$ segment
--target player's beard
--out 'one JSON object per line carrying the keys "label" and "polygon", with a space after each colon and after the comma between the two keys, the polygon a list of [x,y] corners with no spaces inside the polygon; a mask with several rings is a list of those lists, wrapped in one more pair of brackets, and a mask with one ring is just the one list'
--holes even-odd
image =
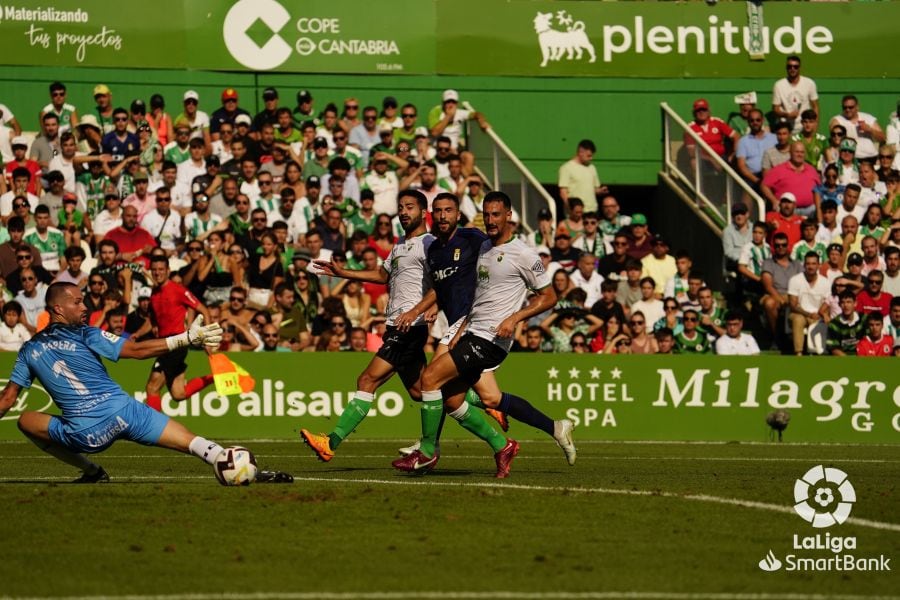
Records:
{"label": "player's beard", "polygon": [[401,217],[401,224],[403,227],[404,231],[408,234],[416,230],[422,223],[422,217],[420,216],[417,218],[410,218],[409,222],[405,225],[403,225]]}

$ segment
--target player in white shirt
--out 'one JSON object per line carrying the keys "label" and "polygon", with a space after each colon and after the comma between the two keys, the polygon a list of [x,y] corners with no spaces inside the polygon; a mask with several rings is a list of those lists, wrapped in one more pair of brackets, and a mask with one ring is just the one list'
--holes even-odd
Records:
{"label": "player in white shirt", "polygon": [[421,314],[407,327],[402,329],[396,325],[398,318],[420,305],[432,286],[426,263],[427,249],[434,239],[426,230],[424,217],[427,204],[425,197],[417,191],[407,190],[398,198],[398,212],[406,234],[394,247],[387,259],[376,271],[351,271],[330,260],[317,259],[311,263],[318,271],[327,275],[365,282],[389,284],[389,302],[386,310],[387,330],[383,338],[383,345],[357,380],[357,390],[330,434],[314,434],[304,428],[300,435],[324,463],[331,460],[338,445],[355,430],[369,412],[377,389],[397,372],[413,399],[419,399],[419,379],[426,362],[424,347],[428,337],[428,328]]}
{"label": "player in white shirt", "polygon": [[715,350],[717,355],[738,355],[747,356],[760,354],[760,350],[756,341],[752,335],[742,332],[743,320],[740,314],[736,312],[730,311],[725,316],[726,328],[726,334],[718,338],[715,343]]}
{"label": "player in white shirt", "polygon": [[[444,409],[466,429],[489,444],[494,452],[497,467],[496,478],[508,477],[510,464],[520,447],[514,439],[506,440],[489,425],[480,411],[470,410],[465,398],[467,390],[480,378],[483,371],[497,366],[506,358],[512,344],[512,337],[517,324],[547,310],[556,303],[556,296],[550,284],[550,277],[536,251],[516,236],[509,224],[511,217],[511,201],[503,192],[490,192],[482,203],[486,232],[489,238],[480,249],[477,268],[477,286],[464,333],[456,345],[447,353],[434,360],[422,374],[422,402],[444,401]],[[530,289],[533,294],[523,309],[523,303]]]}

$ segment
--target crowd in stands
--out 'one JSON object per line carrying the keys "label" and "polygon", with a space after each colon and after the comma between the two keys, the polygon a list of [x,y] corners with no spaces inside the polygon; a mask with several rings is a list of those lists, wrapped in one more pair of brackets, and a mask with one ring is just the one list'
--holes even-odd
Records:
{"label": "crowd in stands", "polygon": [[[457,91],[446,90],[423,119],[415,105],[386,96],[380,106],[362,106],[356,98],[317,104],[307,89],[285,104],[273,87],[263,91],[264,109],[254,116],[242,108],[236,90],[224,89],[214,112],[202,112],[197,91],[184,91],[179,108],[170,112],[160,94],[119,107],[106,84],[94,87],[94,105],[84,111],[70,103],[64,83],[53,82],[33,140],[28,140],[10,108],[0,104],[0,146],[7,174],[0,181],[1,350],[15,350],[47,322],[42,293],[53,280],[82,285],[91,325],[141,338],[154,337],[149,262],[155,255],[168,258],[174,278],[198,298],[226,330],[222,351],[373,351],[385,329],[386,286],[327,277],[312,261],[334,259],[353,269],[377,269],[402,234],[395,210],[398,191],[416,187],[430,200],[448,190],[461,198],[462,226],[484,228],[480,208],[486,191],[466,142],[468,120],[486,129],[484,115],[461,108]],[[900,158],[900,119],[893,113],[885,133],[852,95],[829,125],[830,139],[818,134],[818,104],[814,82],[799,76],[799,59],[789,56],[787,84],[776,83],[769,126],[750,95],[728,122],[712,117],[706,100],[695,101],[693,129],[752,184],[772,206],[764,221],[750,223],[747,205],[736,203],[722,243],[727,267],[737,283],[731,292],[711,289],[686,250],[671,248],[665,238],[650,231],[645,214],[622,215],[617,198],[601,183],[593,161],[596,146],[585,138],[558,174],[564,212],[555,220],[547,208],[538,212],[535,230],[520,234],[537,249],[559,298],[556,307],[520,325],[515,334],[515,351],[621,354],[758,354],[761,346],[796,353],[891,355],[900,339]],[[430,331],[434,342],[448,326],[439,314]]]}

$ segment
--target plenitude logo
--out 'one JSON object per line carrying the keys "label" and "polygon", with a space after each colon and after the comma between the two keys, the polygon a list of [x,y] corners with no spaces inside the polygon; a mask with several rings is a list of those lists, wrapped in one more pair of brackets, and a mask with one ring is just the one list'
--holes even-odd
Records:
{"label": "plenitude logo", "polygon": [[[758,565],[764,572],[788,571],[891,571],[890,558],[882,554],[871,557],[861,557],[847,552],[858,548],[856,537],[835,535],[829,532],[823,534],[807,535],[794,534],[791,539],[791,553],[786,554],[782,562],[771,548]],[[822,529],[842,524],[846,522],[857,499],[855,490],[846,473],[840,469],[818,465],[808,470],[804,475],[796,480],[794,486],[794,511],[814,528]],[[823,551],[830,552],[831,556],[823,557],[814,555]]]}

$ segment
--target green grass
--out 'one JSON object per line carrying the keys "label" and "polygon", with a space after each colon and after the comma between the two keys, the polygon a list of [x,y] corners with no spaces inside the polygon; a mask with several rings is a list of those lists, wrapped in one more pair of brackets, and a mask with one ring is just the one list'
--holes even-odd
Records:
{"label": "green grass", "polygon": [[[302,443],[247,442],[261,465],[289,471],[297,478],[294,484],[222,488],[208,468],[195,458],[120,442],[98,458],[114,479],[109,485],[75,486],[64,483],[77,474],[24,442],[0,444],[0,495],[7,509],[0,531],[5,551],[0,570],[3,593],[12,596],[95,596],[193,594],[310,594],[331,593],[385,598],[405,592],[407,598],[447,592],[474,598],[560,597],[559,593],[620,592],[646,598],[661,592],[687,598],[716,592],[741,597],[882,596],[898,593],[897,573],[765,573],[756,565],[770,549],[783,561],[794,536],[818,533],[791,511],[794,481],[815,464],[838,467],[848,473],[858,497],[849,522],[829,529],[832,536],[857,536],[857,556],[887,555],[900,560],[900,459],[896,446],[582,443],[577,466],[568,468],[558,448],[549,441],[524,442],[510,480],[494,481],[492,457],[483,443],[446,441],[437,472],[413,480],[389,468],[398,442],[349,440],[327,465],[316,462]],[[765,503],[754,507],[715,502],[700,495]],[[829,551],[806,551],[809,556],[831,556]],[[876,521],[875,527],[853,519]]]}

